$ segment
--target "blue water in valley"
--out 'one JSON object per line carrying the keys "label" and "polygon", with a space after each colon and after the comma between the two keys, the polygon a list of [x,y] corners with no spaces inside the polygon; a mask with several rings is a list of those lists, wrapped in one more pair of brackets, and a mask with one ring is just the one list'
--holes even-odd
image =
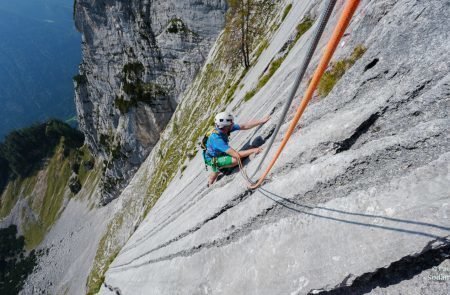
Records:
{"label": "blue water in valley", "polygon": [[75,29],[73,21],[73,0],[0,0],[0,141],[10,130],[25,127],[35,122],[41,122],[49,118],[57,118],[66,120],[75,116],[74,92],[73,88],[72,77],[77,74],[77,67],[81,60],[80,35]]}

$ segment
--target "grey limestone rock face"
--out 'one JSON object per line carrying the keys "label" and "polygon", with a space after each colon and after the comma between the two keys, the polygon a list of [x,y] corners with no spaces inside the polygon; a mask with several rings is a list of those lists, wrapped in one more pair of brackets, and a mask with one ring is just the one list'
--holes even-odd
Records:
{"label": "grey limestone rock face", "polygon": [[182,1],[116,0],[112,1],[76,0],[74,15],[77,28],[82,34],[82,43],[83,57],[75,83],[75,98],[80,128],[85,135],[87,144],[95,155],[104,158],[103,183],[100,204],[106,204],[117,196],[159,139],[159,135],[170,119],[180,99],[180,94],[192,81],[205,60],[209,50],[223,26],[226,4],[225,0],[201,1]]}
{"label": "grey limestone rock face", "polygon": [[[265,183],[257,190],[249,190],[238,173],[226,176],[209,188],[205,187],[207,174],[201,171],[201,158],[197,157],[188,165],[183,175],[172,182],[117,256],[107,272],[100,294],[139,294],[149,291],[159,294],[449,294],[450,174],[449,100],[450,96],[449,25],[450,1],[391,0],[375,1],[362,1],[334,57],[334,61],[348,57],[356,46],[363,44],[368,50],[345,74],[326,97],[318,97],[312,101]],[[271,113],[274,119],[279,116],[281,104],[294,80],[295,67],[305,54],[304,39],[300,39],[270,81],[250,101],[235,110],[236,118],[243,122]],[[256,132],[240,133],[231,139],[230,146],[238,148],[272,128],[269,123]],[[288,40],[292,17],[288,17],[273,40]],[[303,17],[299,11],[305,5],[320,1],[293,1],[292,13],[297,13],[297,20]],[[258,63],[272,59],[284,42],[277,49],[272,41],[267,54],[263,53]],[[254,71],[246,82],[256,81],[262,73]],[[258,162],[251,160],[245,167],[250,174]],[[291,118],[287,118],[281,130],[286,130]],[[331,23],[337,23],[336,14],[331,17]],[[244,96],[245,91],[236,94],[236,99]],[[329,37],[331,28],[327,28],[324,35]],[[336,9],[341,9],[344,1],[340,1]],[[275,140],[279,146],[283,134]]]}

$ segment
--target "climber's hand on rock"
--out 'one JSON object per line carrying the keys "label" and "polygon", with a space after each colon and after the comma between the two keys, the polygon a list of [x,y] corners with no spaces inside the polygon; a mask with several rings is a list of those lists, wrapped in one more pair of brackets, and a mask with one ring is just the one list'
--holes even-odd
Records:
{"label": "climber's hand on rock", "polygon": [[259,154],[263,149],[260,147],[252,149],[254,150],[254,154]]}

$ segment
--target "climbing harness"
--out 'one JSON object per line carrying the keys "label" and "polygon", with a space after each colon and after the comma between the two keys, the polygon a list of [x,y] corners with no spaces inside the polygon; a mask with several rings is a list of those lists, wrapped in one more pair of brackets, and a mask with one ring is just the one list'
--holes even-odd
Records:
{"label": "climbing harness", "polygon": [[[200,143],[200,146],[202,150],[202,153],[205,166],[205,170],[208,171],[208,166],[206,158],[207,150],[207,142],[209,138],[212,134],[217,134],[219,133],[217,129],[215,128],[213,128],[213,129],[206,133]],[[218,170],[218,158],[213,156],[209,155],[211,159],[211,167],[216,167]],[[227,136],[227,137],[229,141],[230,136],[230,132]]]}
{"label": "climbing harness", "polygon": [[[257,189],[263,182],[280,155],[291,136],[294,130],[296,125],[300,119],[309,102],[337,47],[360,1],[361,0],[348,0],[341,15],[324,53],[302,100],[279,147],[267,168],[257,182],[253,182],[246,172],[239,158],[238,161],[241,173],[244,178],[248,183],[248,189]],[[308,50],[293,88],[283,110],[282,114],[269,144],[252,177],[257,173],[271,148],[279,130],[285,118],[296,92],[308,66],[333,9],[337,0],[330,0],[326,9],[321,17],[312,42]]]}
{"label": "climbing harness", "polygon": [[207,142],[210,135],[215,132],[216,133],[218,132],[214,129],[206,133],[202,139],[199,144],[202,150],[202,154],[205,166],[205,169],[207,172],[208,168],[207,162],[206,160],[207,146]]}

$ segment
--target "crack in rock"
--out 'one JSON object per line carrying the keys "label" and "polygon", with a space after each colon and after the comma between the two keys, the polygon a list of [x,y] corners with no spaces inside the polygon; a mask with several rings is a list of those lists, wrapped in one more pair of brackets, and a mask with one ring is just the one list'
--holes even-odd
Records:
{"label": "crack in rock", "polygon": [[335,150],[336,154],[345,151],[349,150],[363,134],[365,134],[369,129],[377,120],[380,116],[380,114],[378,113],[373,113],[369,118],[364,121],[357,127],[352,136],[338,143],[335,143]]}
{"label": "crack in rock", "polygon": [[246,199],[255,192],[251,190],[247,190],[234,198],[213,215],[206,219],[202,222],[194,227],[182,233],[176,237],[138,256],[134,258],[128,262],[112,267],[117,268],[126,266],[143,257],[156,251],[168,246],[173,243],[178,241],[183,238],[196,232],[203,226],[209,222],[217,218],[224,213],[237,205]]}
{"label": "crack in rock", "polygon": [[377,269],[372,272],[365,273],[357,277],[351,274],[346,277],[340,284],[331,289],[326,288],[311,290],[307,295],[327,295],[366,294],[378,287],[385,288],[389,286],[397,284],[404,280],[408,280],[428,269],[439,265],[445,260],[450,258],[450,242],[449,237],[435,240],[429,242],[420,253],[406,256],[392,263],[386,267]]}
{"label": "crack in rock", "polygon": [[[311,200],[315,198],[314,203],[331,200],[331,188],[340,187],[339,191],[333,190],[332,194],[335,198],[346,195],[352,191],[366,185],[370,185],[376,177],[365,178],[362,176],[385,170],[378,167],[383,166],[399,167],[403,169],[391,169],[389,175],[380,178],[392,177],[405,172],[405,167],[410,170],[434,160],[433,155],[440,154],[439,150],[445,149],[442,145],[442,132],[440,134],[410,143],[389,148],[362,159],[355,160],[345,173],[341,174],[334,179],[326,183],[318,183],[312,191],[306,193],[302,196],[294,196],[295,199]],[[365,144],[364,136],[373,136],[373,131],[380,136],[379,127],[374,127],[381,120],[395,122],[395,118],[391,118],[392,114],[404,109],[401,105],[414,102],[414,100],[430,89],[431,79],[417,85],[415,89],[396,99],[392,96],[388,105],[381,110],[371,115],[357,127],[351,136],[340,142],[324,144],[320,150],[327,153],[334,150],[336,154],[353,148],[358,141],[358,148]],[[249,232],[263,224],[276,221],[289,215],[288,210],[278,204],[273,206],[264,214],[260,214],[247,224],[224,239],[225,244],[237,237],[236,232]],[[208,222],[213,220],[226,211],[237,205],[240,201],[234,202],[243,196],[238,196],[213,215],[195,227],[160,245],[133,260],[134,261],[150,253],[165,247],[195,232]],[[197,198],[176,211],[176,217],[172,214],[149,233],[143,240],[156,234],[165,226],[172,222],[206,195],[207,191],[203,191]],[[174,257],[191,255],[203,249],[224,243],[217,241],[204,243],[190,249],[150,261],[148,263],[166,260]],[[305,159],[300,159],[294,163],[287,163],[288,169],[293,169],[304,163]],[[397,128],[395,124],[386,123],[387,127],[392,124],[391,128]],[[315,155],[309,163],[321,155]],[[356,178],[364,180],[355,183]],[[389,128],[384,133],[389,135]],[[419,157],[416,150],[421,150]],[[305,158],[302,152],[300,157]],[[281,172],[287,170],[282,168]],[[408,160],[405,162],[405,155]],[[371,134],[366,134],[371,130]],[[423,112],[417,116],[421,116]]]}
{"label": "crack in rock", "polygon": [[341,173],[334,178],[324,182],[319,182],[309,191],[303,194],[299,194],[295,196],[296,199],[309,200],[314,200],[322,202],[346,196],[356,190],[385,183],[389,179],[403,175],[407,172],[427,164],[438,158],[439,155],[448,151],[447,142],[441,138],[445,135],[441,134],[406,145],[396,145],[362,158],[356,159],[346,168],[345,172]]}
{"label": "crack in rock", "polygon": [[[136,247],[139,244],[155,235],[163,229],[168,225],[174,221],[185,212],[191,208],[195,205],[207,195],[212,190],[205,188],[199,189],[199,196],[193,199],[190,199],[176,210],[174,211],[166,218],[158,224],[155,227],[142,237],[137,240],[134,245],[124,248],[121,253],[125,253]],[[221,187],[229,183],[233,180],[235,175],[230,175],[223,178],[220,187]],[[196,191],[195,187],[193,191]],[[217,185],[214,186],[217,188]]]}
{"label": "crack in rock", "polygon": [[380,58],[376,58],[374,59],[370,62],[370,63],[365,66],[364,71],[365,72],[370,69],[372,68],[378,63],[379,59]]}
{"label": "crack in rock", "polygon": [[105,282],[104,281],[104,286],[110,291],[115,293],[115,295],[121,295],[123,294],[119,288],[118,287],[114,287],[110,285]]}
{"label": "crack in rock", "polygon": [[[245,236],[255,229],[259,228],[267,222],[262,222],[265,216],[269,215],[270,212],[278,206],[277,204],[265,209],[264,211],[250,219],[247,223],[227,236],[214,240],[199,244],[193,247],[171,254],[154,259],[151,259],[135,265],[129,265],[137,258],[130,262],[112,267],[110,271],[121,271],[129,269],[135,269],[147,265],[170,260],[180,257],[188,257],[193,255],[203,250],[209,249],[215,247],[221,247],[229,244],[236,241],[241,238]],[[255,224],[259,224],[257,228],[255,228]]]}
{"label": "crack in rock", "polygon": [[[129,266],[135,261],[153,252],[179,240],[197,231],[205,224],[215,219],[247,198],[251,191],[246,191],[232,200],[213,215],[205,220],[200,224],[165,243],[135,258],[131,261],[114,267],[119,268],[137,267],[168,260],[178,257],[185,257],[190,256],[204,249],[223,246],[232,242],[265,225],[270,224],[299,213],[321,218],[333,218],[309,212],[314,209],[315,204],[326,202],[332,199],[346,196],[352,192],[363,187],[383,184],[386,177],[391,178],[406,173],[403,166],[407,163],[408,169],[417,168],[430,162],[436,158],[432,157],[442,153],[435,150],[440,149],[444,143],[440,139],[441,134],[418,140],[408,146],[394,146],[371,155],[354,161],[351,166],[347,168],[345,172],[338,175],[326,183],[319,182],[314,189],[303,194],[295,195],[291,200],[274,195],[277,199],[279,198],[283,201],[275,200],[274,205],[267,208],[261,213],[253,217],[241,227],[233,232],[228,236],[217,240],[206,242],[185,250],[159,258],[150,260],[137,265]],[[373,227],[387,230],[391,230],[426,236],[436,239],[436,236],[420,232],[409,231],[396,228],[373,225]],[[365,224],[337,218],[333,220],[357,225],[366,226]],[[392,173],[388,175],[379,166],[387,167],[392,166],[400,169],[389,169]],[[385,177],[363,177],[367,175],[373,176],[382,172]],[[264,191],[260,190],[265,196],[271,198]],[[420,158],[416,155],[420,151]],[[411,146],[417,147],[411,150]],[[296,203],[301,200],[302,204]]]}
{"label": "crack in rock", "polygon": [[[195,205],[199,201],[205,197],[210,191],[205,188],[200,188],[198,197],[192,199],[188,199],[188,201],[183,204],[181,204],[179,208],[171,213],[168,217],[164,219],[159,223],[156,226],[143,236],[136,240],[134,244],[123,249],[121,253],[125,253],[136,247],[143,242],[158,233],[168,225],[174,221],[181,215]],[[197,190],[195,189],[192,191],[194,192]]]}

